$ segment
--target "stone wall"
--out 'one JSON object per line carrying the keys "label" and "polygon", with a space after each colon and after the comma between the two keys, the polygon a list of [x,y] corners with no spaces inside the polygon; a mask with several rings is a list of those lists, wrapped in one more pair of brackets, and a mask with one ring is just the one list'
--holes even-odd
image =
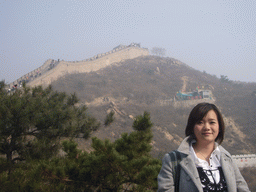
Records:
{"label": "stone wall", "polygon": [[108,52],[100,54],[95,55],[95,56],[85,60],[79,61],[63,61],[48,60],[40,67],[23,76],[14,82],[9,84],[9,88],[16,84],[20,84],[21,81],[26,81],[28,86],[34,87],[35,86],[42,85],[43,87],[47,86],[59,78],[67,74],[82,73],[96,71],[100,69],[115,63],[123,61],[127,59],[133,59],[140,56],[146,56],[150,54],[147,48],[141,48],[139,44],[133,43],[127,46],[117,46],[112,50]]}
{"label": "stone wall", "polygon": [[200,103],[205,102],[211,103],[215,103],[215,99],[204,98],[202,99],[187,100],[181,101],[175,101],[173,104],[174,107],[177,108],[188,108],[192,106],[194,106]]}
{"label": "stone wall", "polygon": [[157,103],[161,106],[167,106],[172,105],[176,108],[189,108],[189,107],[197,105],[197,104],[202,102],[215,103],[215,99],[204,98],[202,99],[186,100],[178,101],[174,98],[175,99],[162,100],[158,100]]}
{"label": "stone wall", "polygon": [[149,54],[148,49],[145,49],[137,47],[127,47],[116,50],[115,49],[109,52],[103,54],[99,54],[96,56],[92,58],[88,59],[84,61],[71,62],[65,61],[60,61],[58,65],[44,74],[40,77],[28,83],[29,86],[35,86],[39,85],[46,86],[50,84],[54,81],[63,76],[67,74],[79,73],[83,73],[87,72],[96,71],[109,65],[118,62],[120,62],[127,59],[132,59],[141,56],[145,56]]}
{"label": "stone wall", "polygon": [[256,167],[256,154],[250,154],[246,155],[232,155],[233,160],[237,165],[239,168],[248,167]]}

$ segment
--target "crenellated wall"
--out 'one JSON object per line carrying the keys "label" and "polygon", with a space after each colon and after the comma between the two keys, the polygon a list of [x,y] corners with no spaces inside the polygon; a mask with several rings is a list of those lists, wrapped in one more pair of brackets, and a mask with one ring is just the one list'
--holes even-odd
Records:
{"label": "crenellated wall", "polygon": [[46,86],[50,84],[54,81],[63,76],[67,74],[78,73],[83,73],[87,72],[96,71],[109,65],[118,62],[120,62],[127,59],[132,59],[141,56],[145,56],[149,54],[148,49],[145,49],[137,47],[124,47],[126,48],[115,49],[109,52],[103,54],[99,54],[96,56],[92,58],[82,61],[75,62],[61,61],[55,67],[44,74],[40,77],[28,83],[28,86],[35,86],[39,85]]}
{"label": "crenellated wall", "polygon": [[232,155],[233,160],[237,165],[239,168],[248,167],[256,167],[256,154],[250,154],[246,155],[247,154],[243,155]]}
{"label": "crenellated wall", "polygon": [[51,65],[50,64],[55,60],[48,59],[43,65],[36,69],[24,75],[18,79],[13,82],[9,84],[9,87],[11,87],[16,84],[20,84],[20,82],[29,80],[38,77],[36,76],[40,76],[43,71],[46,71],[47,67]]}
{"label": "crenellated wall", "polygon": [[42,66],[23,76],[9,85],[11,87],[16,84],[18,84],[22,81],[26,81],[28,86],[34,87],[39,85],[46,86],[50,84],[54,81],[63,76],[67,74],[80,73],[95,71],[115,63],[123,61],[127,59],[132,59],[141,56],[146,56],[150,54],[147,48],[141,48],[139,44],[133,43],[127,46],[121,45],[116,47],[112,50],[108,52],[100,54],[85,60],[79,61],[63,61],[47,60]]}

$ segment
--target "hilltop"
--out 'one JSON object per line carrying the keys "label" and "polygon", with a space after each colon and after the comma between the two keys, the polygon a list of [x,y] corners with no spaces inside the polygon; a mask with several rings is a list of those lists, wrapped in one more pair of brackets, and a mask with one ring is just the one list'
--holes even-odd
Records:
{"label": "hilltop", "polygon": [[96,55],[90,58],[79,61],[71,61],[48,59],[43,65],[36,69],[24,75],[18,79],[13,82],[9,84],[9,89],[12,90],[18,87],[21,87],[25,81],[27,85],[32,87],[40,85],[44,87],[48,86],[54,81],[63,76],[67,74],[71,74],[84,73],[92,71],[96,71],[100,69],[110,65],[114,63],[129,59],[132,59],[141,56],[145,56],[150,54],[147,48],[143,48],[137,43],[132,43],[128,46],[122,45],[116,46],[111,50],[107,52]]}
{"label": "hilltop", "polygon": [[[143,111],[148,111],[154,124],[153,130],[154,136],[152,144],[153,146],[152,155],[161,157],[163,153],[175,149],[184,137],[184,130],[186,125],[186,121],[190,111],[195,104],[204,101],[199,99],[187,102],[177,101],[174,98],[176,93],[183,89],[190,91],[195,90],[197,87],[211,90],[213,95],[213,99],[208,101],[215,103],[223,113],[226,125],[226,129],[225,140],[223,144],[232,154],[249,153],[256,153],[255,139],[256,99],[255,93],[256,87],[256,83],[252,83],[234,82],[227,79],[223,81],[215,76],[196,70],[181,62],[172,58],[165,58],[154,56],[143,56],[132,59],[129,59],[112,64],[98,70],[86,73],[68,74],[59,78],[52,83],[53,88],[59,91],[64,91],[68,93],[76,93],[80,101],[80,105],[84,105],[88,106],[90,113],[102,122],[101,128],[92,135],[100,138],[114,140],[119,137],[124,132],[132,132],[132,127],[133,117],[143,113]],[[115,111],[115,120],[111,125],[106,127],[103,125],[105,117],[111,111]],[[80,147],[85,150],[90,150],[90,141],[78,140]]]}

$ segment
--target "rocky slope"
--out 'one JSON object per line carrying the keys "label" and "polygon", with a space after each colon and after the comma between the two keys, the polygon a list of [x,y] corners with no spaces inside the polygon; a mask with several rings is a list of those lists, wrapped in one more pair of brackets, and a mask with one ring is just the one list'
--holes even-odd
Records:
{"label": "rocky slope", "polygon": [[[176,105],[179,101],[175,101],[174,97],[177,91],[184,89],[188,91],[193,90],[197,87],[210,89],[215,97],[209,102],[213,102],[219,107],[223,114],[226,125],[226,136],[223,144],[232,154],[251,153],[256,153],[256,147],[254,143],[255,136],[256,114],[256,98],[255,93],[256,87],[256,83],[246,83],[227,81],[223,81],[215,76],[196,70],[181,62],[172,58],[163,58],[151,56],[146,56],[117,63],[94,72],[68,75],[59,79],[52,84],[53,88],[59,91],[64,91],[68,93],[76,93],[80,100],[81,105],[87,105],[91,114],[101,121],[102,125],[100,129],[92,135],[102,139],[107,139],[114,140],[120,137],[123,132],[131,132],[133,119],[136,116],[146,111],[150,112],[152,121],[154,124],[153,130],[154,136],[152,144],[152,154],[161,158],[163,154],[176,148],[184,137],[184,132],[188,115],[194,105],[203,100],[196,100]],[[107,127],[103,125],[106,114],[112,110],[115,111],[115,120],[111,125]],[[85,141],[80,139],[78,141],[81,149],[90,150],[90,140]]]}

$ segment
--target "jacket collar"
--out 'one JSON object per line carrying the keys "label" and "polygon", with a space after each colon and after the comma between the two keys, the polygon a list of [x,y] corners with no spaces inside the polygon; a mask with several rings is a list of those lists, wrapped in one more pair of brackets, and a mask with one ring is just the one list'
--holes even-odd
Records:
{"label": "jacket collar", "polygon": [[[187,136],[181,143],[179,147],[178,146],[178,151],[179,151],[185,154],[189,155],[189,148],[190,144],[195,138],[192,136]],[[216,143],[216,146],[217,144],[220,150],[221,156],[223,156],[225,158],[231,159],[231,154],[227,151],[221,146]]]}
{"label": "jacket collar", "polygon": [[193,139],[193,138],[189,136],[185,138],[181,143],[177,150],[185,154],[189,155],[189,147],[190,143]]}

